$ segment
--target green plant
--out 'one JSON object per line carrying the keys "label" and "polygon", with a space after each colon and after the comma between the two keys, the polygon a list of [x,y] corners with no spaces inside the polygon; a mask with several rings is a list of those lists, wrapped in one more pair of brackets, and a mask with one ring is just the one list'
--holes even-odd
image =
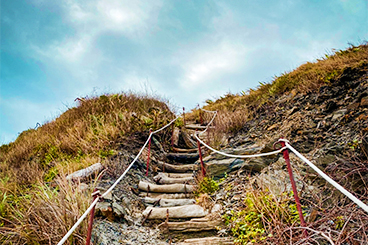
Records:
{"label": "green plant", "polygon": [[229,228],[232,235],[236,238],[235,241],[238,244],[256,243],[265,240],[269,237],[273,237],[272,233],[267,234],[267,229],[274,221],[282,222],[288,225],[291,225],[299,220],[298,212],[296,208],[296,204],[292,202],[290,196],[292,194],[284,193],[279,200],[268,192],[250,190],[243,199],[244,209],[237,211],[232,210],[223,216],[226,224]]}
{"label": "green plant", "polygon": [[219,188],[219,183],[212,178],[208,177],[203,177],[203,179],[199,180],[195,194],[197,195],[202,194],[212,194],[216,192]]}

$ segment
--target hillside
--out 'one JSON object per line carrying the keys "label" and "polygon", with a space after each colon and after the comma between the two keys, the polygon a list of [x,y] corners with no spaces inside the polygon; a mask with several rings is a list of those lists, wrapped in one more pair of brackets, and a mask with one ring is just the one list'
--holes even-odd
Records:
{"label": "hillside", "polygon": [[[54,120],[36,129],[31,129],[21,133],[15,142],[0,147],[0,242],[7,244],[56,244],[87,208],[90,202],[90,196],[95,187],[106,190],[124,171],[148,137],[148,130],[162,127],[175,117],[165,102],[158,99],[128,94],[117,94],[79,99],[78,106],[70,109]],[[212,128],[207,131],[206,140],[212,147],[228,153],[243,154],[272,151],[273,145],[281,137],[288,139],[294,147],[330,176],[364,202],[368,203],[368,44],[363,44],[338,51],[312,63],[307,63],[290,72],[277,77],[271,83],[261,83],[258,88],[236,94],[228,94],[215,101],[208,100],[203,109],[219,111]],[[281,154],[269,157],[245,160],[225,158],[205,150],[204,162],[207,168],[208,179],[198,179],[197,204],[202,205],[219,204],[223,207],[221,212],[224,225],[217,231],[203,232],[202,236],[217,235],[230,237],[240,244],[254,243],[259,244],[302,244],[307,242],[301,230],[284,161]],[[170,240],[176,243],[194,234],[162,234],[154,227],[158,224],[152,221],[144,223],[139,215],[146,207],[136,192],[140,181],[152,182],[161,161],[167,160],[167,152],[173,149],[171,139],[172,132],[170,127],[153,137],[149,176],[145,176],[145,162],[148,154],[146,150],[114,192],[108,205],[120,205],[125,210],[123,216],[99,211],[93,230],[93,240],[103,244],[120,244],[124,240],[128,244],[169,244]],[[321,232],[338,244],[363,244],[368,242],[368,215],[328,184],[291,153],[291,160],[304,213],[310,232],[310,244],[329,244]],[[71,184],[65,179],[66,175],[91,165],[100,161],[106,169],[98,182],[98,176]],[[184,115],[187,122],[208,124],[212,114],[195,108],[191,113]],[[86,234],[86,219],[70,239],[68,244],[83,244]],[[174,124],[183,132],[187,132],[181,119]],[[188,143],[181,140],[177,144],[183,147]],[[114,201],[119,195],[119,202]]]}

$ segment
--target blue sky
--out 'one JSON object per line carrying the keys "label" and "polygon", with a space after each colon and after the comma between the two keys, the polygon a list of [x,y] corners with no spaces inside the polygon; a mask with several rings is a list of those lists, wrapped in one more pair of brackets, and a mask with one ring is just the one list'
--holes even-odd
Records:
{"label": "blue sky", "polygon": [[345,49],[349,43],[358,44],[368,39],[368,0],[332,0],[258,1],[150,0],[81,0],[77,1],[67,0],[54,1],[42,0],[1,0],[1,35],[0,96],[0,144],[13,141],[20,132],[53,119],[73,105],[74,98],[107,92],[133,91],[153,93],[165,97],[175,106],[192,108],[208,99],[213,99],[228,92],[235,93],[256,87],[259,82],[269,82],[275,76],[295,68],[306,61],[312,61],[333,49]]}

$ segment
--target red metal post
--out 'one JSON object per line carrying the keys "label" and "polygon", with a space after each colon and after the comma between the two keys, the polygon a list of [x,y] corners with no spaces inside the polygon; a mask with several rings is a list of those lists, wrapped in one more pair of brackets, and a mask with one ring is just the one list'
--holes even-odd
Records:
{"label": "red metal post", "polygon": [[[299,199],[297,190],[290,162],[289,154],[288,149],[284,149],[286,150],[283,150],[283,156],[285,160],[287,167],[293,191],[294,198],[297,206],[297,208],[299,215],[300,220],[303,227],[306,227],[306,224],[303,215],[301,207],[301,204]],[[284,141],[280,141],[280,142],[283,148],[284,147],[286,146]],[[308,236],[308,234],[306,230],[303,231],[303,232],[305,236]]]}
{"label": "red metal post", "polygon": [[[147,163],[146,166],[146,176],[148,176],[149,165],[150,159],[151,143],[152,135],[149,140],[148,149]],[[150,134],[151,136],[152,130],[151,128],[149,132]]]}
{"label": "red metal post", "polygon": [[183,119],[184,127],[186,125],[185,116],[185,107],[183,107]]}
{"label": "red metal post", "polygon": [[197,141],[199,156],[201,164],[202,176],[205,177],[206,173],[206,172],[203,161],[201,149],[199,140],[197,140]]}
{"label": "red metal post", "polygon": [[[91,237],[93,222],[95,211],[95,207],[94,205],[90,212],[90,214],[88,226],[86,242],[86,245],[90,245]],[[99,194],[97,189],[95,189],[94,192],[95,194],[93,196],[93,202],[94,202],[96,198],[97,198]]]}

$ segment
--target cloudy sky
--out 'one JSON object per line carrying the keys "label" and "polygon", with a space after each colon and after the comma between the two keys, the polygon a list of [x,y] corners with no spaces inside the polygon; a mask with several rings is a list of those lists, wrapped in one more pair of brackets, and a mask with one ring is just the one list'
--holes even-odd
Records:
{"label": "cloudy sky", "polygon": [[368,39],[368,0],[284,0],[280,1],[252,0],[233,1],[176,0],[57,0],[1,0],[0,133],[0,144],[13,141],[20,132],[58,116],[69,107],[74,106],[74,98],[107,92],[113,93],[130,90],[157,94],[169,99],[174,106],[192,108],[208,99],[213,99],[228,92],[237,93],[257,86],[258,82],[270,82],[274,76],[293,69],[307,61],[312,61],[333,49],[345,49],[349,43],[358,44]]}

